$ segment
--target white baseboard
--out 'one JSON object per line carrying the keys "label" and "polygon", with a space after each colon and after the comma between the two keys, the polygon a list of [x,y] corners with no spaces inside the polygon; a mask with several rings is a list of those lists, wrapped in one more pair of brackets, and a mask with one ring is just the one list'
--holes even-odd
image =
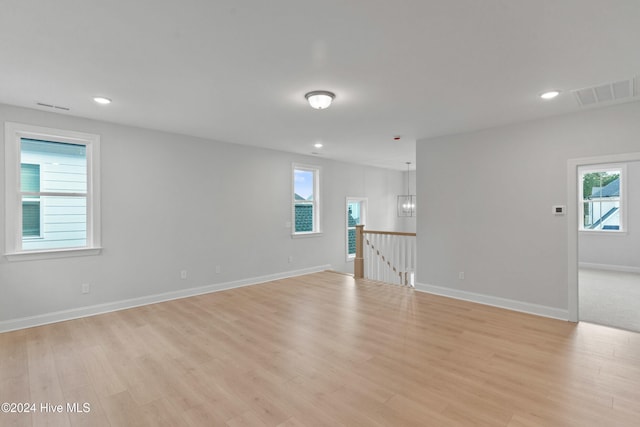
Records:
{"label": "white baseboard", "polygon": [[418,291],[482,304],[545,317],[563,320],[569,320],[569,315],[568,310],[551,307],[503,298],[454,289],[418,283],[414,287]]}
{"label": "white baseboard", "polygon": [[579,268],[599,270],[615,271],[622,272],[636,273],[640,273],[640,267],[636,267],[616,265],[604,264],[589,263],[579,262]]}
{"label": "white baseboard", "polygon": [[222,283],[146,296],[130,299],[60,311],[33,316],[7,320],[0,322],[0,333],[85,317],[131,308],[151,304],[236,288],[246,286],[254,285],[271,281],[314,273],[331,269],[331,265],[324,265],[309,268],[285,272]]}

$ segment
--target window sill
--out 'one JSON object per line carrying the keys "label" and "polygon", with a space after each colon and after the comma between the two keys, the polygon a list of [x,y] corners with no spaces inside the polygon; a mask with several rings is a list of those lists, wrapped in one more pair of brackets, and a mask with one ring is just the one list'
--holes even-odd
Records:
{"label": "window sill", "polygon": [[579,233],[584,235],[588,235],[597,236],[597,235],[604,236],[624,236],[628,235],[628,232],[624,230],[620,231],[621,230],[579,230]]}
{"label": "window sill", "polygon": [[295,233],[291,235],[292,240],[293,239],[304,238],[315,237],[319,237],[323,236],[323,232],[307,232],[305,233]]}
{"label": "window sill", "polygon": [[60,249],[45,251],[29,251],[8,253],[4,255],[8,261],[27,261],[34,260],[53,259],[74,257],[100,255],[102,248],[98,247],[96,248],[82,248]]}

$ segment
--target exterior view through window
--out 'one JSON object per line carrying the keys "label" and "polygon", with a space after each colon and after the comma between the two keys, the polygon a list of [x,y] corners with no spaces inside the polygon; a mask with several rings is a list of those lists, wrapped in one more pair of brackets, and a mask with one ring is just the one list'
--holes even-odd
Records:
{"label": "exterior view through window", "polygon": [[351,259],[355,258],[356,250],[356,225],[364,224],[365,219],[366,199],[362,198],[347,198],[347,259]]}
{"label": "exterior view through window", "polygon": [[294,165],[293,172],[293,212],[294,234],[308,234],[320,232],[319,211],[319,169],[311,166]]}
{"label": "exterior view through window", "polygon": [[623,183],[623,170],[620,168],[608,168],[606,169],[582,169],[580,174],[581,200],[581,220],[580,229],[584,231],[619,231],[623,230],[623,201],[621,195],[621,191]]}
{"label": "exterior view through window", "polygon": [[87,165],[86,146],[80,145],[22,138],[20,144],[20,190],[22,202],[22,250],[37,250],[79,247],[87,246]]}

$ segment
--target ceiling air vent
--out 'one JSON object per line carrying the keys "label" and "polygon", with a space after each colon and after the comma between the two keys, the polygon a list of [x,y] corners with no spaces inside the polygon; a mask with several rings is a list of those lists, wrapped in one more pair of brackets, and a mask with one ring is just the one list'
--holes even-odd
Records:
{"label": "ceiling air vent", "polygon": [[62,110],[66,111],[70,111],[70,108],[68,107],[61,106],[43,103],[38,102],[37,105],[40,106],[49,108]]}
{"label": "ceiling air vent", "polygon": [[594,106],[601,104],[605,104],[630,101],[640,95],[640,76],[637,76],[630,80],[625,80],[601,85],[594,87],[586,88],[573,91],[579,105],[583,107]]}

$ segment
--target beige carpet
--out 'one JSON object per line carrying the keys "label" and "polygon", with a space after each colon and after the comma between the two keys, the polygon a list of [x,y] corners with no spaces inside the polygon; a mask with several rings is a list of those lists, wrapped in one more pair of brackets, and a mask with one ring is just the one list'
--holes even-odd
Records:
{"label": "beige carpet", "polygon": [[581,269],[579,273],[579,320],[640,332],[640,274],[586,269]]}

